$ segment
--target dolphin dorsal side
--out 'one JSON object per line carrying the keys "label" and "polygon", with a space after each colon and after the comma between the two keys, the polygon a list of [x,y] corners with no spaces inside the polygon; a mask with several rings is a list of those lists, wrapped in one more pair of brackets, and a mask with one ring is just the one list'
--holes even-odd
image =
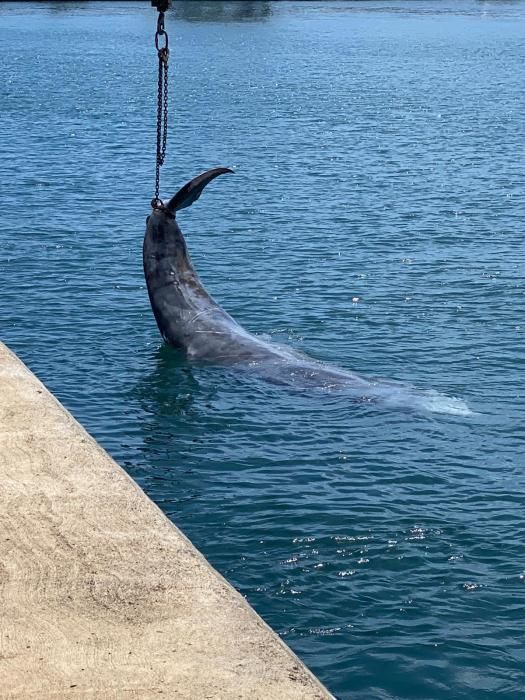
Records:
{"label": "dolphin dorsal side", "polygon": [[223,167],[218,167],[204,172],[194,178],[184,185],[171,199],[165,207],[170,213],[174,213],[179,210],[186,208],[193,204],[200,196],[206,185],[221,174],[234,173],[231,169]]}
{"label": "dolphin dorsal side", "polygon": [[205,289],[191,261],[183,234],[176,219],[176,212],[193,204],[200,196],[207,184],[220,175],[234,172],[228,168],[219,167],[205,171],[185,184],[165,205],[154,208],[147,220],[143,249],[144,272],[153,312],[162,337],[171,345],[182,350],[190,360],[238,367],[241,371],[254,371],[272,383],[287,385],[296,389],[320,389],[324,391],[344,391],[352,401],[377,403],[390,408],[410,408],[465,416],[472,413],[465,402],[454,397],[449,397],[432,390],[423,390],[403,383],[364,377],[349,370],[323,363],[288,346],[277,344],[247,331],[220,306]]}

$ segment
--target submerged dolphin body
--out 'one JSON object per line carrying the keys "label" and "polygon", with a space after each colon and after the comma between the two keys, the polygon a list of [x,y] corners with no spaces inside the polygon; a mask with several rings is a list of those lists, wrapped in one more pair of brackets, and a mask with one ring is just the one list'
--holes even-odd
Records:
{"label": "submerged dolphin body", "polygon": [[463,401],[431,391],[423,391],[402,383],[368,379],[351,372],[315,360],[287,346],[280,346],[249,333],[218,305],[204,288],[191,262],[183,235],[176,221],[176,212],[191,205],[200,195],[207,184],[219,175],[234,172],[226,168],[216,168],[207,171],[190,181],[164,206],[154,209],[147,221],[143,250],[144,271],[151,305],[161,334],[166,342],[184,351],[190,360],[251,368],[270,381],[302,388],[316,388],[349,392],[354,399],[393,407],[418,408],[443,413],[466,415],[471,412]]}

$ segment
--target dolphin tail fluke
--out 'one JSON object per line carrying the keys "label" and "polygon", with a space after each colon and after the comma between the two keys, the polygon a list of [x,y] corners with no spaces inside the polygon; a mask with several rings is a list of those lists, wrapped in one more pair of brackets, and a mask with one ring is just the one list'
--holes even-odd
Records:
{"label": "dolphin tail fluke", "polygon": [[220,167],[205,171],[185,184],[172,198],[165,207],[173,213],[184,208],[188,207],[198,199],[206,185],[218,176],[222,174],[235,172],[228,168]]}

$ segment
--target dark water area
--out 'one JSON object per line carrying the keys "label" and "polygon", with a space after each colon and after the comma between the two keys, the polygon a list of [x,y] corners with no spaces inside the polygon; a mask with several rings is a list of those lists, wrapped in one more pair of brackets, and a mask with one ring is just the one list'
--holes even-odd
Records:
{"label": "dark water area", "polygon": [[209,291],[246,328],[358,373],[403,381],[466,401],[474,414],[463,416],[355,404],[341,395],[291,391],[227,369],[192,365],[161,343],[149,305],[142,273],[141,244],[154,182],[156,58],[153,42],[155,13],[146,2],[1,3],[0,8],[0,335],[340,699],[426,700],[522,699],[525,685],[525,643],[524,270],[525,2],[390,2],[178,2],[167,16],[171,53],[170,137],[161,190],[166,197],[199,171],[217,165],[234,166],[236,175],[212,183],[197,203],[178,216],[196,267]]}

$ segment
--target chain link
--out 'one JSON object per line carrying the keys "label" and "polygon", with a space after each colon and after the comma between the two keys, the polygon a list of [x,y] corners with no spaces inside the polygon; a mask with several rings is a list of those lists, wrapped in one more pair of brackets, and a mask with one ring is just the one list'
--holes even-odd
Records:
{"label": "chain link", "polygon": [[[168,124],[168,66],[169,52],[168,35],[164,28],[164,12],[159,12],[155,37],[155,44],[158,54],[158,85],[157,108],[157,131],[156,154],[155,189],[155,194],[151,204],[155,209],[161,205],[161,201],[159,197],[160,191],[160,168],[164,163],[166,151]],[[165,42],[164,46],[159,46],[159,41],[162,36]]]}

